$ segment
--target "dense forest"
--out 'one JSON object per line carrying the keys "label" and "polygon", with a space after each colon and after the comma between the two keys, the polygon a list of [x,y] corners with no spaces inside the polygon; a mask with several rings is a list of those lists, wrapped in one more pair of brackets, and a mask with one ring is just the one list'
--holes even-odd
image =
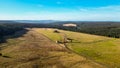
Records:
{"label": "dense forest", "polygon": [[[74,31],[76,32],[80,32],[92,34],[105,36],[117,38],[120,38],[120,23],[118,22],[73,22],[69,21],[63,22],[64,21],[49,23],[45,24],[41,23],[27,23],[23,22],[25,23],[20,23],[13,21],[0,21],[0,42],[4,42],[5,40],[5,36],[11,35],[18,31],[23,30],[25,30],[25,28],[35,28],[33,27],[40,28],[56,28],[66,30]],[[65,27],[62,25],[66,23],[73,23],[77,24],[77,27]]]}
{"label": "dense forest", "polygon": [[[120,38],[120,22],[61,22],[63,23],[58,22],[58,23],[51,24],[50,26],[51,26],[55,28],[66,30],[74,31],[77,32],[81,32],[91,34],[100,35],[109,37]],[[77,24],[77,27],[64,27],[63,24],[65,23],[73,23]]]}
{"label": "dense forest", "polygon": [[5,36],[13,35],[15,32],[25,30],[23,31],[28,31],[24,28],[40,27],[44,26],[41,24],[37,25],[39,24],[34,24],[24,23],[20,23],[12,21],[0,21],[0,43],[3,42],[7,41],[6,40],[6,37]]}

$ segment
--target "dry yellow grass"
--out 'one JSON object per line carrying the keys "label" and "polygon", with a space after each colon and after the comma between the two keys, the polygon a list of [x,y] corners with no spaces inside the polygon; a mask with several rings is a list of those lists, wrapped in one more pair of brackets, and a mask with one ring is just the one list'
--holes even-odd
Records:
{"label": "dry yellow grass", "polygon": [[68,50],[65,49],[67,48],[62,47],[40,33],[39,33],[38,29],[31,29],[22,37],[21,37],[13,39],[9,39],[7,43],[1,44],[0,43],[1,47],[2,45],[4,46],[0,52],[1,53],[5,56],[9,56],[9,58],[4,57],[0,56],[0,68],[105,68],[105,67],[90,60],[86,59],[86,58],[68,51]]}

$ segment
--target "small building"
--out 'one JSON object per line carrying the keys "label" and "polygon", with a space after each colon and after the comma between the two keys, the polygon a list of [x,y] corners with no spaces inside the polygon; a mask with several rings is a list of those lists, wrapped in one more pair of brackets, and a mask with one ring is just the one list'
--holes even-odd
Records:
{"label": "small building", "polygon": [[61,33],[57,30],[52,31],[55,33]]}
{"label": "small building", "polygon": [[68,24],[63,24],[63,26],[68,27],[77,27],[77,24],[74,24],[70,23]]}

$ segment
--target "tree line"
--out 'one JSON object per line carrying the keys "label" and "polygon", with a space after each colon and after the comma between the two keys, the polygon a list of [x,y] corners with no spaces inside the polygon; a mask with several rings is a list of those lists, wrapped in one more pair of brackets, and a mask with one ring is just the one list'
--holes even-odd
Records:
{"label": "tree line", "polygon": [[60,22],[57,26],[57,24],[53,27],[60,29],[73,31],[78,32],[86,33],[91,34],[104,36],[116,38],[120,38],[120,22],[65,22],[68,23],[72,23],[77,24],[77,27],[66,27],[62,26],[63,24],[64,23],[60,24]]}

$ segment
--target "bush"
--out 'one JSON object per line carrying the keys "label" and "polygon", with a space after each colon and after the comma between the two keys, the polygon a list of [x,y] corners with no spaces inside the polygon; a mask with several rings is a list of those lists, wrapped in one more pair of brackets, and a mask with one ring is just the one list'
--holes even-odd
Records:
{"label": "bush", "polygon": [[0,56],[2,56],[2,53],[0,53]]}

